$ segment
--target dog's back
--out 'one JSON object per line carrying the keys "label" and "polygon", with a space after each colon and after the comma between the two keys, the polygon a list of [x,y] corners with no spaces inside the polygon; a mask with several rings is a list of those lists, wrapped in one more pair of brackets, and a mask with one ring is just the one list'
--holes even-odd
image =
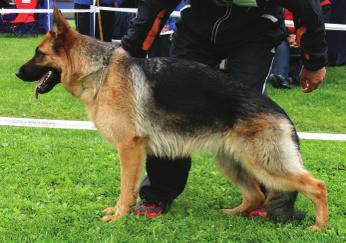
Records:
{"label": "dog's back", "polygon": [[[149,143],[157,155],[166,156],[188,155],[194,150],[207,149],[216,152],[224,147],[224,136],[236,125],[256,117],[274,117],[286,120],[289,125],[291,123],[284,111],[276,104],[267,97],[256,93],[234,81],[226,74],[199,63],[181,59],[171,58],[160,58],[142,59],[130,58],[129,63],[136,100],[135,105],[138,116],[137,126],[143,135],[150,137]],[[292,135],[297,138],[294,129]]]}

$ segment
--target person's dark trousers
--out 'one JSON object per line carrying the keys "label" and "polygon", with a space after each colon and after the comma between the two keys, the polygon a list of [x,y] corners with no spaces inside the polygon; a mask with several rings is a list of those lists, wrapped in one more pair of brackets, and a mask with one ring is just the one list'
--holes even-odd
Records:
{"label": "person's dark trousers", "polygon": [[281,44],[276,47],[276,49],[271,73],[276,75],[280,75],[284,77],[284,78],[288,78],[289,73],[290,61],[290,49],[289,45],[286,41],[282,41]]}
{"label": "person's dark trousers", "polygon": [[[75,20],[76,30],[80,33],[84,35],[90,35],[90,20],[91,16],[90,13],[75,13]],[[77,9],[90,9],[90,5],[86,5],[75,3],[74,4],[74,8]]]}
{"label": "person's dark trousers", "polygon": [[[229,73],[233,80],[237,80],[245,85],[258,91],[258,93],[263,93],[265,81],[269,73],[273,58],[273,54],[272,50],[274,46],[268,43],[256,42],[243,42],[242,45],[236,45],[232,48],[224,49],[211,46],[206,46],[195,43],[187,37],[176,33],[170,51],[170,56],[180,58],[188,59],[196,61],[215,67],[225,58],[229,57],[230,68]],[[191,167],[191,158],[180,158],[172,159],[149,156],[146,162],[147,176],[142,183],[140,189],[140,197],[147,201],[161,201],[169,203],[173,201],[184,189],[188,178],[188,174]]]}
{"label": "person's dark trousers", "polygon": [[171,203],[177,196],[181,194],[185,187],[188,178],[188,174],[191,167],[191,158],[178,158],[174,159],[164,158],[160,158],[152,156],[147,156],[146,166],[147,176],[142,183],[139,194],[141,198],[149,202],[161,201],[165,203]]}
{"label": "person's dark trousers", "polygon": [[300,73],[303,66],[303,64],[301,58],[301,49],[299,48],[293,48],[289,51],[291,51],[290,56],[290,62],[289,77],[291,77],[294,84],[299,85],[300,83]]}

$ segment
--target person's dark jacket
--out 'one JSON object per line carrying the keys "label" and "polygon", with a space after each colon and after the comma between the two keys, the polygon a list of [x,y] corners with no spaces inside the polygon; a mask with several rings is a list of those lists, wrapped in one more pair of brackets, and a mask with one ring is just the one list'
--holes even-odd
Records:
{"label": "person's dark jacket", "polygon": [[[217,4],[211,0],[190,0],[190,7],[182,10],[180,21],[177,23],[178,31],[182,32],[200,43],[212,44],[216,48],[224,48],[230,45],[255,38],[264,38],[264,40],[275,45],[281,42],[285,35],[285,31],[283,27],[282,7],[286,8],[299,17],[300,21],[298,28],[301,27],[306,30],[302,36],[301,41],[301,47],[303,51],[303,62],[306,69],[313,70],[317,70],[325,66],[327,62],[327,47],[325,39],[325,29],[319,0],[257,0],[259,7],[241,7],[234,5],[222,5]],[[137,17],[133,19],[127,34],[122,39],[122,47],[132,55],[138,57],[143,57],[150,48],[169,16],[181,0],[140,0],[138,3],[138,12]]]}

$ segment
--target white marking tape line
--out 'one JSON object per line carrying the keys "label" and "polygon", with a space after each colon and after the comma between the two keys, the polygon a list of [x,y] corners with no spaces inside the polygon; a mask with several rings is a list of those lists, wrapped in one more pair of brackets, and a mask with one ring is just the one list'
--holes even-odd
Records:
{"label": "white marking tape line", "polygon": [[339,141],[346,141],[346,134],[339,134],[321,133],[314,133],[302,132],[298,132],[298,135],[300,139],[318,140],[322,140]]}
{"label": "white marking tape line", "polygon": [[[100,10],[109,11],[121,12],[130,13],[137,13],[137,9],[133,8],[121,8],[103,7],[91,6],[91,8],[89,9],[60,9],[61,12],[66,13],[73,13],[77,12],[82,13],[88,12],[90,13],[99,12]],[[21,13],[52,13],[54,9],[6,9],[2,8],[1,10],[0,8],[0,14]],[[327,23],[326,22],[325,27],[327,30],[331,30],[346,31],[346,25],[342,24],[333,24]],[[176,11],[172,12],[171,17],[180,17],[180,13],[179,11]],[[286,26],[290,26],[294,27],[294,25],[293,21],[285,21]]]}
{"label": "white marking tape line", "polygon": [[96,129],[93,123],[88,121],[81,121],[63,120],[59,120],[37,119],[23,118],[5,117],[0,117],[0,126],[13,126],[30,127],[51,128],[73,129],[88,130],[96,130]]}
{"label": "white marking tape line", "polygon": [[[0,117],[0,126],[12,126],[29,127],[52,128],[68,129],[91,130],[96,130],[96,129],[93,123],[88,121],[59,120],[37,119],[22,118],[6,117]],[[346,134],[338,134],[320,133],[316,133],[298,132],[300,139],[319,140],[342,141],[346,141]]]}

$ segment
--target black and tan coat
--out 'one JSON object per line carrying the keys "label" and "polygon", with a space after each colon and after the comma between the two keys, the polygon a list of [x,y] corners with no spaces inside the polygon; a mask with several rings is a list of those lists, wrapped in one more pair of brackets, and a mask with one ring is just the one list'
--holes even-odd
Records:
{"label": "black and tan coat", "polygon": [[297,135],[293,124],[281,108],[267,97],[256,94],[249,90],[229,81],[224,75],[204,65],[185,60],[168,58],[140,59],[133,58],[125,54],[117,54],[115,45],[107,44],[79,34],[69,26],[60,13],[55,9],[53,30],[48,33],[37,49],[34,57],[19,69],[17,76],[26,81],[40,80],[35,93],[47,93],[60,81],[65,89],[84,102],[90,118],[95,124],[100,134],[119,151],[121,163],[121,187],[119,199],[115,207],[105,209],[104,221],[113,221],[127,213],[134,204],[137,196],[138,185],[144,161],[147,155],[163,156],[172,158],[186,156],[198,151],[207,150],[215,154],[221,171],[234,182],[240,186],[243,197],[243,204],[231,209],[223,209],[226,214],[238,214],[255,208],[263,203],[264,196],[259,187],[259,183],[263,183],[274,194],[279,191],[299,191],[312,200],[316,210],[316,222],[312,229],[320,230],[326,227],[328,219],[327,196],[326,186],[323,182],[314,178],[304,167],[300,153]]}

